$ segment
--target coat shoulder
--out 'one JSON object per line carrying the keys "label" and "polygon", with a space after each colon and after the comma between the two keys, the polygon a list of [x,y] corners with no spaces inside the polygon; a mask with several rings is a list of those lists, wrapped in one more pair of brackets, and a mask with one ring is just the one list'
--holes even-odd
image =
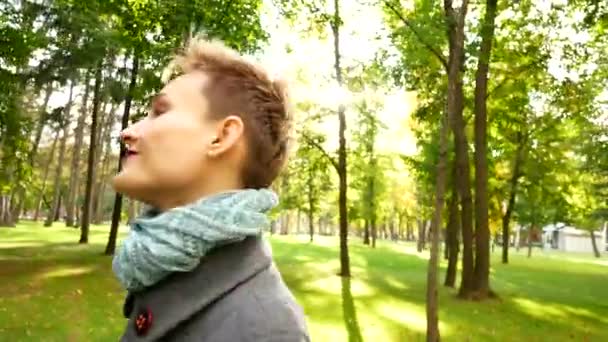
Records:
{"label": "coat shoulder", "polygon": [[310,342],[304,312],[282,280],[279,273],[273,265],[241,285],[209,307],[188,323],[189,327],[180,329],[180,333],[192,336],[204,331],[205,341],[216,342],[223,341],[246,342]]}
{"label": "coat shoulder", "polygon": [[296,342],[309,341],[304,311],[298,304],[294,297],[283,282],[276,268],[272,266],[258,278],[253,280],[250,288],[244,289],[248,303],[241,312],[240,319],[243,328],[241,332],[243,336],[243,341],[277,341]]}

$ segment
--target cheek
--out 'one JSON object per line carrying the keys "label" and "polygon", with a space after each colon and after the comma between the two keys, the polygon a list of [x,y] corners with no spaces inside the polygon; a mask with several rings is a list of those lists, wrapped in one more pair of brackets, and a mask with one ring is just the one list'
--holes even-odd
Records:
{"label": "cheek", "polygon": [[203,133],[195,126],[189,125],[186,121],[176,125],[167,126],[162,130],[150,130],[147,135],[147,141],[151,145],[147,147],[154,151],[148,154],[151,158],[144,160],[146,168],[153,173],[159,178],[168,179],[174,178],[176,182],[183,182],[195,177],[203,171],[206,150],[202,143],[201,134]]}

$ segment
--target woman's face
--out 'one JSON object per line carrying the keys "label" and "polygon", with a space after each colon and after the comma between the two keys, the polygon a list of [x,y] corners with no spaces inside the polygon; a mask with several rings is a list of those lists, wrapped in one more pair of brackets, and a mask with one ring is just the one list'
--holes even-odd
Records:
{"label": "woman's face", "polygon": [[208,150],[216,132],[216,122],[208,118],[208,103],[202,91],[208,79],[202,72],[184,74],[168,83],[152,101],[150,111],[147,117],[127,128],[121,135],[127,147],[127,153],[123,160],[122,169],[113,180],[115,190],[131,197],[156,206],[168,197],[177,197],[204,182],[209,166]]}

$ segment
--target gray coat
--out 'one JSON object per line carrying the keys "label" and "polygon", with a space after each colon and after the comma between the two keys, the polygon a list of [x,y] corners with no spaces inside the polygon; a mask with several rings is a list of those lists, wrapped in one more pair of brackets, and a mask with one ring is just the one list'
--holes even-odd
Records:
{"label": "gray coat", "polygon": [[141,292],[128,295],[124,307],[125,317],[129,318],[126,329],[121,341],[177,341],[234,342],[257,341],[295,342],[310,341],[308,334],[303,312],[286,286],[274,264],[268,248],[262,238],[248,238],[241,242],[220,247],[206,256],[194,271],[186,273],[175,273],[154,286]]}

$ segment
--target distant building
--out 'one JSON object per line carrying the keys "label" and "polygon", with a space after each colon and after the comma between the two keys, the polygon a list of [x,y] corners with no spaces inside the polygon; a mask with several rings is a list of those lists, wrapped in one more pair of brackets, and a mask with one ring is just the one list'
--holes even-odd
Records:
{"label": "distant building", "polygon": [[[590,233],[589,231],[579,229],[559,223],[561,224],[549,225],[543,228],[543,247],[546,249],[554,249],[569,252],[580,252],[593,253],[593,248]],[[594,233],[598,251],[608,251],[608,242],[607,229],[605,225],[603,228],[592,232]]]}

